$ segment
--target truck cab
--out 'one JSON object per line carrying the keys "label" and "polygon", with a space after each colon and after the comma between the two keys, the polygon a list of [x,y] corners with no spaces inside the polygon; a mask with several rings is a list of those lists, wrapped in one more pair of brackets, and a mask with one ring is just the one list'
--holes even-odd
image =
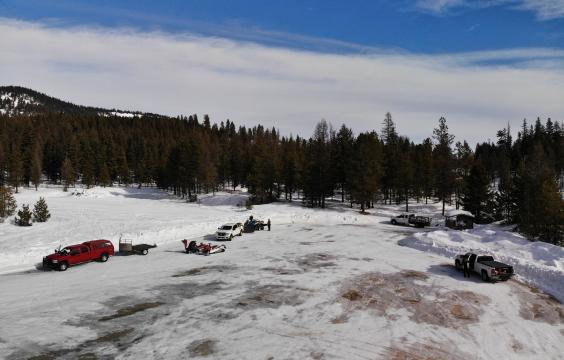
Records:
{"label": "truck cab", "polygon": [[64,272],[68,267],[97,260],[103,262],[107,261],[109,257],[114,255],[114,248],[112,243],[108,240],[94,240],[80,244],[67,246],[61,249],[56,249],[54,253],[43,258],[43,264],[44,268],[50,268],[57,269]]}
{"label": "truck cab", "polygon": [[402,213],[402,214],[392,217],[390,222],[392,223],[390,224],[397,225],[399,224],[404,225],[409,225],[410,221],[411,218],[415,217],[415,214],[411,213]]}

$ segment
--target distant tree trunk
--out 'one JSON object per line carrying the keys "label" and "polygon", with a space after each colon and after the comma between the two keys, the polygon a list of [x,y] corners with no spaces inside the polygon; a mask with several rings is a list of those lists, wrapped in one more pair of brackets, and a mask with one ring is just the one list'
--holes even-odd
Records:
{"label": "distant tree trunk", "polygon": [[442,204],[442,214],[444,217],[445,213],[445,200],[443,197]]}

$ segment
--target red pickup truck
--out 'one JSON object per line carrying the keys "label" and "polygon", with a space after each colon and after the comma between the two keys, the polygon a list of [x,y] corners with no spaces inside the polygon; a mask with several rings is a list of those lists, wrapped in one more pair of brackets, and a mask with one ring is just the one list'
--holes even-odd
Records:
{"label": "red pickup truck", "polygon": [[62,249],[55,250],[54,253],[43,258],[43,265],[44,269],[48,268],[57,269],[61,271],[65,271],[70,266],[93,261],[98,260],[102,262],[106,262],[110,256],[114,256],[114,245],[108,240],[92,240],[81,244],[68,246]]}

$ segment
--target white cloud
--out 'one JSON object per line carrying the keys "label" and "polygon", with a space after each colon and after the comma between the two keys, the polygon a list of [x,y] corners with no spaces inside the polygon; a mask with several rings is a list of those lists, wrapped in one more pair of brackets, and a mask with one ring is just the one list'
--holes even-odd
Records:
{"label": "white cloud", "polygon": [[[173,115],[197,113],[208,113],[216,123],[229,118],[238,124],[276,126],[286,134],[310,135],[316,122],[323,117],[337,126],[344,122],[358,131],[380,128],[384,113],[391,110],[400,132],[419,140],[430,135],[440,116],[446,116],[451,130],[459,137],[473,142],[495,137],[495,131],[510,122],[517,126],[524,117],[548,116],[560,120],[564,119],[564,51],[549,49],[510,50],[429,56],[389,52],[353,55],[320,53],[262,46],[250,43],[189,35],[175,36],[168,34],[94,28],[52,28],[37,24],[0,19],[0,81],[4,84],[23,85],[78,104],[146,111]],[[510,61],[510,65],[490,65],[497,61]]]}
{"label": "white cloud", "polygon": [[521,9],[534,11],[539,19],[544,20],[548,20],[560,18],[564,18],[564,0],[521,0],[519,6]]}
{"label": "white cloud", "polygon": [[539,20],[550,20],[564,17],[564,0],[416,0],[416,7],[420,10],[438,15],[444,15],[449,13],[456,9],[470,8],[471,9],[505,5],[511,9],[531,11],[534,12]]}
{"label": "white cloud", "polygon": [[446,12],[454,8],[462,6],[467,6],[467,0],[418,0],[416,5],[419,9],[439,14]]}

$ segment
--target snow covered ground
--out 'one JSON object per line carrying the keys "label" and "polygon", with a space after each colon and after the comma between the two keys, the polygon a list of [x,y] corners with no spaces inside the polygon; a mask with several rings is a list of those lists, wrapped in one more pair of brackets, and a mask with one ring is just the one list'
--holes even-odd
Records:
{"label": "snow covered ground", "polygon": [[[237,359],[452,359],[455,355],[470,359],[561,359],[564,352],[564,308],[558,301],[517,281],[492,284],[482,282],[476,277],[465,279],[451,265],[451,252],[464,248],[493,250],[504,259],[551,268],[562,284],[562,255],[548,248],[544,254],[542,248],[496,226],[482,227],[470,232],[436,230],[421,232],[415,229],[389,225],[388,216],[398,210],[394,207],[380,207],[367,216],[345,208],[322,210],[305,209],[297,204],[276,204],[257,206],[250,212],[240,205],[246,194],[219,193],[214,197],[202,197],[199,203],[186,203],[154,189],[118,188],[98,188],[65,193],[58,188],[41,188],[39,192],[28,189],[17,195],[18,204],[35,202],[41,195],[47,199],[52,215],[50,222],[20,229],[9,222],[0,225],[0,357],[8,359],[30,358],[95,359],[112,358],[137,359],[177,359],[194,358]],[[92,263],[71,268],[65,272],[37,271],[34,266],[55,247],[97,238],[111,239],[116,246],[121,233],[137,242],[160,244],[146,256],[115,256],[106,263]],[[251,214],[260,219],[272,218],[273,231],[248,234],[227,243],[227,252],[206,257],[184,254],[180,240],[185,238],[211,242],[213,230],[223,222],[242,221]],[[435,207],[421,205],[417,211],[433,213]]]}

